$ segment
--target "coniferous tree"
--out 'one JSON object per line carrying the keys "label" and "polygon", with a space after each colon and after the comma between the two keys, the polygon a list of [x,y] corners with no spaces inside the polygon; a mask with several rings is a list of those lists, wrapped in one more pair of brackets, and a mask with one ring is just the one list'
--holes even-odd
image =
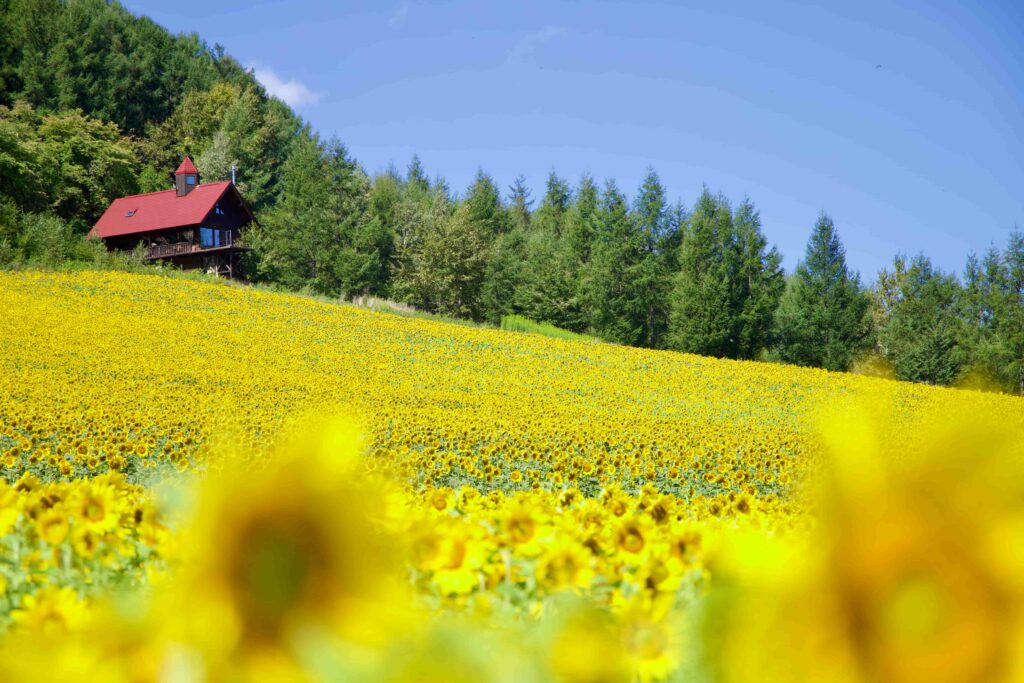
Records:
{"label": "coniferous tree", "polygon": [[18,99],[22,99],[34,107],[51,107],[56,104],[56,80],[53,76],[49,57],[61,36],[58,29],[63,8],[59,0],[13,0],[6,9],[3,25],[7,27],[3,32],[9,53],[18,62],[4,63],[5,79],[12,89],[5,94],[6,104],[14,104]]}
{"label": "coniferous tree", "polygon": [[523,263],[519,271],[521,280],[513,296],[513,310],[535,320],[546,322],[562,327],[578,328],[580,324],[579,308],[576,299],[577,287],[570,262],[565,251],[563,232],[566,214],[572,200],[569,185],[552,171],[549,175],[544,196],[538,209],[530,217],[529,228],[522,239]]}
{"label": "coniferous tree", "polygon": [[738,247],[730,208],[723,196],[715,197],[705,188],[694,207],[680,253],[679,271],[675,277],[671,292],[668,340],[670,347],[682,351],[716,356],[733,357],[738,355],[737,331],[738,325],[738,313],[736,309],[735,278],[739,266]]}
{"label": "coniferous tree", "polygon": [[321,144],[313,135],[300,137],[282,171],[283,199],[272,209],[265,213],[260,227],[250,231],[250,237],[259,254],[259,272],[264,276],[296,289],[308,286],[319,294],[346,295],[381,289],[386,257],[381,251],[389,248],[390,238],[379,234],[381,226],[367,223],[366,205],[369,188],[369,181],[340,143]]}
{"label": "coniferous tree", "polygon": [[532,226],[534,230],[546,232],[557,237],[561,236],[566,211],[569,207],[571,199],[571,192],[568,184],[553,171],[549,175],[544,196],[539,207],[532,217]]}
{"label": "coniferous tree", "polygon": [[970,359],[970,370],[988,384],[1006,391],[1024,394],[1024,235],[1015,230],[1010,236],[1004,252],[992,246],[980,262],[973,254],[968,257],[961,300],[961,313],[964,324],[963,346]]}
{"label": "coniferous tree", "polygon": [[530,215],[529,191],[522,176],[517,177],[510,194],[511,206],[507,212],[501,205],[497,189],[489,178],[480,171],[466,201],[472,214],[484,230],[489,240],[488,256],[480,288],[480,316],[497,325],[503,316],[520,312],[523,286],[528,274],[525,263]]}
{"label": "coniferous tree", "polygon": [[597,229],[594,236],[586,278],[585,304],[591,328],[601,338],[618,343],[636,345],[643,343],[647,309],[645,303],[645,282],[638,272],[644,260],[644,238],[636,229],[629,215],[626,199],[613,180],[608,180],[602,194],[597,214]]}
{"label": "coniferous tree", "polygon": [[1019,394],[1024,394],[1024,235],[1018,230],[1014,230],[1009,237],[1008,244],[1003,253],[1003,264],[1005,275],[996,335],[999,340],[1002,360],[1000,376],[1006,388]]}
{"label": "coniferous tree", "polygon": [[774,315],[785,287],[785,280],[781,265],[781,255],[775,247],[770,247],[761,229],[760,214],[749,199],[745,198],[737,208],[734,215],[734,226],[736,231],[739,266],[736,278],[736,295],[739,300],[738,309],[737,358],[755,359],[769,344]]}
{"label": "coniferous tree", "polygon": [[583,331],[590,325],[584,307],[585,289],[582,273],[589,254],[598,202],[598,193],[591,180],[585,176],[575,197],[553,173],[549,180],[540,225],[534,230],[531,223],[517,235],[513,235],[500,246],[505,274],[515,274],[514,294],[508,298],[503,314],[516,313],[574,331]]}
{"label": "coniferous tree", "polygon": [[396,232],[398,226],[404,224],[409,211],[408,203],[404,191],[404,183],[398,172],[393,170],[377,176],[371,181],[367,201],[367,221],[375,226],[381,241],[379,249],[381,271],[379,278],[378,286],[373,289],[371,293],[383,296],[390,296],[394,273],[396,252],[399,241]]}
{"label": "coniferous tree", "polygon": [[418,155],[414,154],[407,170],[407,183],[416,191],[425,193],[429,190],[430,184]]}
{"label": "coniferous tree", "polygon": [[513,185],[509,187],[509,206],[511,229],[518,229],[525,232],[530,229],[532,199],[530,190],[526,184],[526,178],[522,175],[518,175],[515,179]]}
{"label": "coniferous tree", "polygon": [[928,258],[920,255],[913,258],[900,277],[883,326],[878,330],[879,344],[887,359],[892,363],[897,377],[904,380],[946,385],[951,383],[959,377],[966,361],[966,350],[961,343],[964,336],[963,322],[959,310],[960,283],[955,278],[936,269]]}
{"label": "coniferous tree", "polygon": [[858,353],[865,349],[869,328],[867,317],[869,300],[861,288],[858,275],[849,271],[845,259],[845,251],[833,222],[826,214],[821,213],[807,244],[804,260],[797,265],[795,276],[786,291],[786,306],[781,306],[776,319],[777,353],[784,362],[846,371]]}
{"label": "coniferous tree", "polygon": [[513,227],[495,240],[490,251],[481,291],[481,304],[484,319],[493,324],[499,324],[504,315],[525,313],[522,301],[528,276],[526,258],[529,234],[526,227],[513,223]]}
{"label": "coniferous tree", "polygon": [[574,200],[566,216],[565,239],[574,260],[581,268],[590,262],[591,255],[591,247],[598,229],[599,190],[590,175],[584,175],[575,194]]}
{"label": "coniferous tree", "polygon": [[677,239],[678,225],[672,220],[663,187],[657,174],[652,168],[648,168],[633,205],[632,218],[640,243],[641,255],[635,269],[637,292],[640,298],[637,303],[643,311],[642,332],[642,342],[645,347],[656,348],[661,346],[668,327],[668,299],[675,262],[674,252],[678,247]]}
{"label": "coniferous tree", "polygon": [[484,235],[491,239],[505,231],[506,219],[498,189],[492,179],[481,170],[478,170],[476,177],[467,194],[464,204],[466,208],[466,218],[477,224]]}
{"label": "coniferous tree", "polygon": [[970,357],[970,373],[977,375],[991,375],[994,346],[994,321],[996,302],[998,298],[994,286],[1002,277],[999,251],[993,245],[980,261],[974,251],[968,254],[964,270],[964,284],[960,299],[960,314],[963,324],[963,343]]}
{"label": "coniferous tree", "polygon": [[579,284],[576,275],[578,268],[565,240],[545,231],[536,231],[528,235],[526,242],[526,260],[524,264],[524,277],[515,299],[519,310],[529,318],[574,331],[582,331],[586,325],[586,319],[579,296]]}

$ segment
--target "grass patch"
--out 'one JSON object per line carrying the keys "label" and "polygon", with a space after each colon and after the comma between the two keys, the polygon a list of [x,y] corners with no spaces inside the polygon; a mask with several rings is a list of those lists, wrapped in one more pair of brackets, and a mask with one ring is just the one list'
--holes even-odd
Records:
{"label": "grass patch", "polygon": [[566,340],[596,342],[600,340],[588,335],[577,333],[557,327],[548,323],[537,322],[525,317],[517,315],[508,315],[502,317],[500,326],[502,330],[531,333]]}

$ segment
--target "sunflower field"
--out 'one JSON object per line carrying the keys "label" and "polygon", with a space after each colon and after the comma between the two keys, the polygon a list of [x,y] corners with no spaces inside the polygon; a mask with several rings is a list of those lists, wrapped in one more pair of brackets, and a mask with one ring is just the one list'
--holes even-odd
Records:
{"label": "sunflower field", "polygon": [[1024,399],[779,365],[732,361],[457,325],[240,287],[151,274],[0,272],[0,680],[7,681],[717,681],[1024,681]]}

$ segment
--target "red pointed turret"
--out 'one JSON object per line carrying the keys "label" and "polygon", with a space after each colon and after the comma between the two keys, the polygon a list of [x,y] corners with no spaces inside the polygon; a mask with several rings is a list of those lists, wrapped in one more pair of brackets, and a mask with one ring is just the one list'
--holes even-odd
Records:
{"label": "red pointed turret", "polygon": [[189,156],[186,155],[181,163],[175,172],[175,175],[190,174],[198,175],[198,171]]}
{"label": "red pointed turret", "polygon": [[184,197],[196,187],[200,182],[198,171],[189,156],[185,156],[183,160],[175,172],[175,188],[178,197]]}

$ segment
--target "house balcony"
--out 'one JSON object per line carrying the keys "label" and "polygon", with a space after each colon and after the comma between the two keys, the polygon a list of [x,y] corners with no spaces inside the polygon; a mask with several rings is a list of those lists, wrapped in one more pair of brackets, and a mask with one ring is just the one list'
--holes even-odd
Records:
{"label": "house balcony", "polygon": [[239,239],[232,239],[230,232],[225,231],[225,238],[210,243],[192,242],[183,242],[153,245],[146,248],[145,259],[150,260],[161,259],[187,255],[194,255],[230,251],[246,251],[250,249]]}

